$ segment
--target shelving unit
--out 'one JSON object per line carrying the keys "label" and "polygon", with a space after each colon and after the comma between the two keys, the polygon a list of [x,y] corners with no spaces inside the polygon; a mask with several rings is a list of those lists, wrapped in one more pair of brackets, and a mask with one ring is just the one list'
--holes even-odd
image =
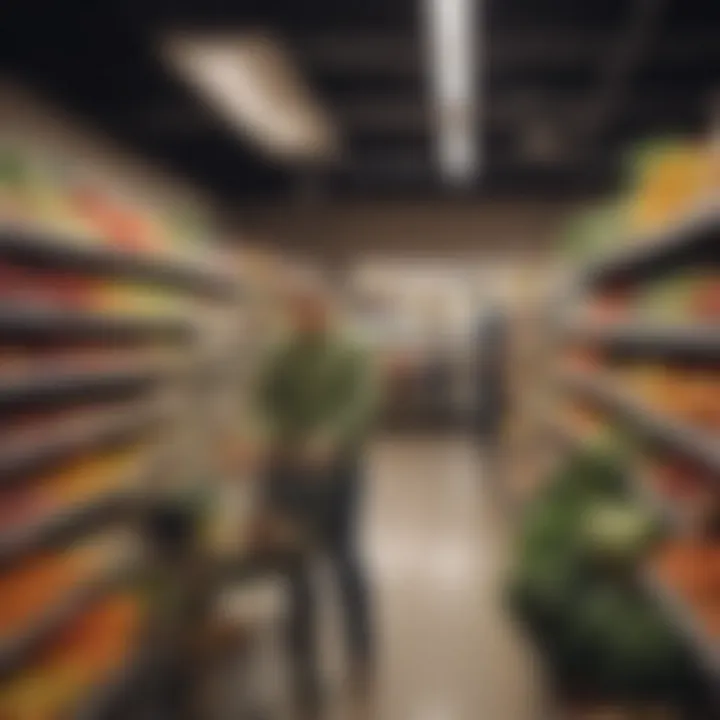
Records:
{"label": "shelving unit", "polygon": [[[720,207],[716,202],[700,208],[664,231],[642,240],[608,258],[593,265],[581,274],[574,288],[581,298],[607,288],[636,285],[680,269],[720,267]],[[602,411],[611,423],[618,423],[651,446],[657,445],[706,468],[720,493],[720,437],[708,430],[693,427],[687,422],[653,410],[643,401],[632,396],[632,387],[621,387],[602,371],[562,372],[558,383],[567,396],[580,398]],[[664,363],[668,361],[673,366],[705,364],[715,368],[720,360],[720,324],[676,324],[665,326],[634,321],[599,326],[576,321],[561,324],[559,335],[560,345],[595,349],[611,362],[617,359],[630,359]],[[720,638],[711,636],[703,626],[691,605],[684,600],[681,593],[653,570],[642,567],[641,575],[644,586],[671,620],[706,673],[711,688],[720,688]],[[668,526],[675,532],[681,527],[673,502],[638,478],[632,489],[640,499],[668,521]],[[561,431],[556,421],[549,426],[565,442],[581,442],[571,431]]]}
{"label": "shelving unit", "polygon": [[720,356],[720,325],[646,325],[636,322],[610,325],[606,327],[594,327],[582,324],[570,325],[564,329],[564,336],[573,341],[599,347],[613,355],[626,357],[669,358],[695,360],[714,359]]}
{"label": "shelving unit", "polygon": [[[629,493],[655,512],[670,527],[680,530],[687,526],[687,522],[678,509],[672,502],[650,487],[642,477],[636,475],[628,488]],[[559,443],[565,448],[573,450],[584,446],[590,440],[572,429],[565,423],[550,419],[546,424],[548,436],[552,442]]]}
{"label": "shelving unit", "polygon": [[0,258],[31,268],[60,270],[92,274],[97,277],[121,279],[151,284],[216,299],[232,299],[237,296],[238,286],[231,275],[210,267],[198,267],[202,262],[201,258],[175,258],[117,249],[97,241],[81,240],[48,231],[9,226],[0,226]]}
{"label": "shelving unit", "polygon": [[[139,490],[110,492],[90,501],[80,503],[59,515],[54,514],[18,528],[3,532],[0,536],[0,570],[5,570],[20,563],[29,557],[50,549],[60,549],[72,543],[75,538],[91,533],[94,529],[105,528],[114,523],[125,523],[140,512],[144,506],[145,495]],[[138,487],[149,487],[152,479],[145,477],[146,473],[139,473],[131,479]]]}
{"label": "shelving unit", "polygon": [[141,362],[123,367],[84,371],[71,369],[55,371],[45,368],[35,371],[0,378],[0,413],[37,405],[49,406],[71,401],[76,397],[101,396],[106,394],[136,389],[141,390],[149,387],[161,381],[170,371],[156,365]]}
{"label": "shelving unit", "polygon": [[59,310],[45,307],[1,307],[0,312],[0,334],[4,341],[24,344],[56,342],[100,342],[112,344],[134,342],[191,342],[195,334],[193,325],[190,321],[179,318],[145,317],[117,313],[111,314],[88,311]]}
{"label": "shelving unit", "polygon": [[122,709],[128,702],[128,697],[132,695],[132,690],[146,681],[155,671],[156,660],[151,647],[142,647],[129,657],[122,667],[105,682],[94,688],[75,713],[75,720],[104,720],[111,717],[118,717],[118,708]]}
{"label": "shelving unit", "polygon": [[[0,446],[0,491],[9,503],[21,503],[18,517],[0,518],[0,579],[11,594],[24,568],[48,557],[63,563],[64,552],[80,541],[91,544],[106,531],[147,543],[143,523],[160,486],[165,493],[173,485],[172,468],[182,468],[181,414],[175,401],[187,393],[198,372],[207,370],[207,327],[216,311],[234,307],[241,294],[233,276],[196,258],[134,252],[102,242],[84,242],[52,232],[0,225],[0,264],[19,269],[30,285],[17,297],[6,298],[0,307],[0,352],[8,349],[8,360],[0,369],[0,421],[4,424]],[[4,625],[0,639],[0,683],[12,683],[24,673],[31,673],[46,649],[97,606],[123,593],[137,594],[151,570],[144,565],[153,553],[136,553],[121,567],[106,567],[56,595],[45,585],[32,590],[46,607],[26,626]],[[177,313],[111,312],[95,307],[91,295],[67,307],[33,295],[34,287],[52,286],[55,277],[122,283],[125,294],[152,288],[182,301]],[[113,707],[125,701],[147,671],[145,648],[128,645],[126,658],[117,658],[117,667],[74,701],[68,716],[98,720],[112,716]],[[108,473],[113,453],[133,455],[127,471],[112,479],[90,478],[84,490],[72,490],[69,500],[58,490],[51,504],[34,503],[48,477],[56,485],[88,459],[93,473]],[[150,609],[138,611],[147,623],[152,613]],[[110,562],[103,553],[98,567]],[[175,465],[167,466],[167,458],[175,456]]]}
{"label": "shelving unit", "polygon": [[21,629],[0,643],[0,681],[32,661],[33,657],[58,635],[66,626],[85,612],[101,599],[127,583],[129,575],[127,568],[107,572],[107,574],[74,588],[59,599],[55,599],[53,603],[31,627]]}
{"label": "shelving unit", "polygon": [[37,473],[62,461],[70,459],[86,451],[103,449],[125,443],[142,436],[150,429],[161,426],[164,410],[159,403],[142,400],[117,409],[105,409],[72,419],[54,418],[51,422],[6,433],[0,445],[0,486],[11,485],[33,473]]}
{"label": "shelving unit", "polygon": [[691,609],[675,590],[666,583],[655,573],[649,570],[643,573],[643,582],[648,591],[674,620],[675,624],[692,648],[710,677],[720,682],[720,643],[710,641],[699,624]]}
{"label": "shelving unit", "polygon": [[720,234],[720,208],[716,199],[701,205],[667,228],[633,240],[618,252],[593,264],[581,275],[578,287],[588,289],[620,283],[637,282],[671,272],[676,272],[679,268],[711,262],[717,264],[720,260],[720,246],[717,241]]}
{"label": "shelving unit", "polygon": [[657,414],[615,387],[605,379],[583,374],[566,374],[563,378],[563,384],[571,391],[600,405],[618,419],[629,426],[637,434],[662,444],[706,466],[717,473],[720,483],[720,443],[712,437],[683,423]]}

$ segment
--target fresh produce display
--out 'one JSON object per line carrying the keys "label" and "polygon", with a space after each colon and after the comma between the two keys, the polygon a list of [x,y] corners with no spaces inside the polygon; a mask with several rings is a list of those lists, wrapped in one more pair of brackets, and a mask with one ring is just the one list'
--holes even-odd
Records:
{"label": "fresh produce display", "polygon": [[147,449],[141,444],[137,447],[113,451],[100,455],[91,456],[71,464],[68,468],[57,474],[51,475],[41,486],[52,499],[64,504],[68,504],[85,501],[90,497],[119,490],[129,490],[136,489],[135,483],[139,480],[138,475],[146,465],[147,457]]}
{"label": "fresh produce display", "polygon": [[653,560],[650,567],[660,581],[673,590],[687,607],[692,608],[692,616],[698,624],[700,632],[706,635],[715,647],[720,647],[720,543],[701,539],[675,540],[664,547]]}
{"label": "fresh produce display", "polygon": [[128,649],[137,643],[144,613],[143,602],[137,595],[126,593],[111,596],[98,602],[71,624],[45,649],[31,673],[17,675],[0,687],[0,720],[59,720],[69,715],[81,702],[86,693],[94,686],[102,682],[115,670],[119,669],[127,656]]}
{"label": "fresh produce display", "polygon": [[624,237],[627,224],[627,208],[621,203],[607,203],[591,209],[571,219],[562,239],[562,246],[563,254],[573,260],[582,261],[598,256],[608,251],[608,242],[615,238],[618,242]]}
{"label": "fresh produce display", "polygon": [[3,261],[0,265],[0,300],[8,305],[53,306],[68,308],[87,308],[93,306],[99,297],[100,282],[83,276],[32,271]]}
{"label": "fresh produce display", "polygon": [[684,528],[686,534],[693,534],[703,536],[717,527],[720,520],[720,496],[718,492],[714,473],[703,466],[675,455],[666,454],[660,456],[656,454],[643,460],[638,470],[637,481],[647,490],[649,497],[656,497],[670,508],[679,526]]}
{"label": "fresh produce display", "polygon": [[634,315],[658,323],[690,323],[707,324],[720,323],[720,271],[708,269],[701,269],[667,278],[663,278],[646,284],[637,291],[634,300]]}
{"label": "fresh produce display", "polygon": [[630,321],[632,317],[631,309],[634,299],[631,291],[624,289],[614,289],[601,292],[584,306],[580,306],[580,320],[595,326],[610,326]]}
{"label": "fresh produce display", "polygon": [[192,301],[167,290],[108,280],[101,280],[64,272],[40,272],[0,261],[0,299],[6,306],[41,309],[45,308],[115,313],[125,313],[135,316],[183,317],[194,306]]}
{"label": "fresh produce display", "polygon": [[645,406],[660,414],[683,422],[713,434],[720,434],[720,375],[714,367],[695,368],[671,367],[657,364],[642,363],[626,366],[613,370],[612,374],[629,397],[635,398]]}
{"label": "fresh produce display", "polygon": [[[170,204],[163,194],[147,196],[129,180],[118,184],[103,168],[81,167],[76,159],[46,150],[1,142],[0,149],[0,344],[0,541],[3,561],[0,573],[0,643],[5,653],[0,688],[0,720],[63,720],[72,716],[89,690],[133,658],[148,619],[157,615],[153,598],[141,593],[142,571],[156,557],[138,544],[152,542],[140,532],[139,513],[100,513],[156,477],[149,472],[162,443],[177,449],[180,422],[163,423],[158,410],[161,401],[181,396],[212,332],[214,316],[200,298],[206,294],[223,299],[228,282],[229,255],[211,247],[209,219],[191,202]],[[148,333],[155,325],[173,327],[178,320],[198,333]],[[84,600],[73,618],[61,616],[47,633],[45,624],[79,600]],[[36,639],[41,638],[30,654],[16,652],[12,640]],[[128,590],[110,590],[108,580],[116,580]],[[38,319],[28,334],[22,324]]]}
{"label": "fresh produce display", "polygon": [[[59,243],[104,244],[126,251],[159,255],[196,255],[207,263],[209,250],[205,242],[208,232],[207,222],[185,207],[181,212],[147,207],[114,188],[105,180],[83,177],[68,171],[69,164],[64,168],[62,159],[34,154],[18,147],[0,147],[0,219],[13,226],[46,232],[49,240],[55,237]],[[216,266],[222,267],[218,256]]]}
{"label": "fresh produce display", "polygon": [[629,163],[628,192],[623,198],[613,202],[608,202],[586,211],[571,220],[562,239],[562,253],[573,260],[585,262],[605,257],[617,249],[626,250],[634,246],[650,246],[657,241],[656,233],[683,219],[705,203],[709,203],[718,191],[718,160],[709,143],[668,140],[648,143],[636,152]]}
{"label": "fresh produce display", "polygon": [[[709,528],[717,527],[720,520],[720,499],[713,471],[676,453],[662,452],[656,449],[651,453],[637,445],[633,446],[630,439],[623,436],[622,444],[629,450],[628,459],[632,461],[633,485],[640,496],[650,500],[656,509],[671,512],[677,527],[684,527],[687,532],[703,532]],[[566,438],[574,444],[592,447],[619,447],[618,430],[608,423],[607,415],[591,405],[577,401],[566,401],[562,406],[560,415],[562,419],[560,428]]]}
{"label": "fresh produce display", "polygon": [[67,194],[66,185],[57,177],[53,179],[50,165],[29,153],[17,149],[3,148],[0,152],[0,217],[14,224],[33,222],[36,226],[51,225],[55,230],[64,231],[76,242],[89,242],[93,240],[90,227],[81,217],[70,210]]}
{"label": "fresh produce display", "polygon": [[594,408],[586,404],[565,402],[560,409],[561,426],[566,429],[569,436],[576,442],[591,444],[599,444],[607,431],[607,425],[605,417]]}
{"label": "fresh produce display", "polygon": [[720,433],[720,375],[714,366],[694,366],[670,365],[651,360],[617,363],[610,365],[599,356],[589,352],[578,352],[573,349],[562,358],[562,367],[565,372],[605,384],[634,403],[658,415],[703,431],[711,437]]}
{"label": "fresh produce display", "polygon": [[81,544],[53,552],[47,552],[40,556],[25,561],[18,567],[5,571],[0,578],[0,592],[4,600],[0,611],[0,638],[12,637],[58,603],[61,598],[83,583],[88,583],[106,573],[118,568],[130,557],[135,545],[129,534],[106,532],[99,536],[89,538]]}
{"label": "fresh produce display", "polygon": [[608,202],[586,211],[572,219],[562,239],[561,252],[571,260],[585,262],[602,259],[618,249],[626,251],[634,246],[651,248],[658,240],[656,235],[694,212],[717,197],[720,161],[710,142],[693,142],[671,140],[649,142],[630,158],[626,195],[617,201]]}
{"label": "fresh produce display", "polygon": [[639,287],[612,288],[599,291],[579,306],[575,320],[598,326],[610,327],[627,323],[646,323],[659,326],[667,325],[674,326],[681,324],[712,326],[720,322],[720,274],[716,269],[700,268],[647,282]]}
{"label": "fresh produce display", "polygon": [[582,526],[580,537],[581,545],[587,548],[595,556],[601,559],[615,562],[634,561],[642,552],[654,537],[656,528],[656,520],[650,512],[623,499],[608,499],[590,504],[581,512]]}
{"label": "fresh produce display", "polygon": [[[567,681],[591,685],[597,707],[606,707],[613,696],[640,693],[661,700],[680,700],[681,717],[718,717],[720,666],[720,480],[714,445],[720,446],[720,369],[716,338],[720,328],[720,274],[711,243],[720,235],[720,219],[710,202],[720,188],[720,157],[707,143],[676,141],[649,144],[635,155],[628,195],[605,210],[605,238],[601,212],[579,219],[574,227],[575,256],[593,254],[570,313],[574,331],[559,357],[568,392],[560,420],[574,432],[586,454],[616,427],[637,440],[624,460],[626,488],[635,500],[631,504],[623,494],[580,500],[580,492],[559,492],[563,477],[554,478],[547,493],[534,506],[521,541],[522,554],[515,586],[515,602]],[[567,461],[580,487],[588,484],[575,455]],[[663,538],[653,518],[662,519]]]}
{"label": "fresh produce display", "polygon": [[661,537],[660,525],[650,513],[627,496],[628,479],[621,453],[586,449],[576,452],[548,482],[541,497],[532,505],[524,521],[512,587],[513,604],[548,652],[557,671],[577,691],[618,698],[652,696],[654,690],[662,687],[667,701],[683,692],[685,679],[678,669],[685,660],[682,647],[666,620],[638,588],[632,571]]}
{"label": "fresh produce display", "polygon": [[[663,141],[651,141],[638,150],[633,158],[630,182],[635,189],[629,204],[628,228],[639,240],[655,231],[663,229],[690,213],[703,201],[709,201],[717,189],[714,167],[717,160],[708,143],[670,139]],[[650,237],[647,242],[654,241]]]}
{"label": "fresh produce display", "polygon": [[94,453],[14,487],[10,487],[0,490],[0,539],[2,534],[31,523],[38,523],[59,513],[66,512],[80,505],[100,500],[117,492],[138,489],[129,483],[141,481],[140,472],[145,465],[148,454],[147,449],[142,443],[135,447],[101,453]]}

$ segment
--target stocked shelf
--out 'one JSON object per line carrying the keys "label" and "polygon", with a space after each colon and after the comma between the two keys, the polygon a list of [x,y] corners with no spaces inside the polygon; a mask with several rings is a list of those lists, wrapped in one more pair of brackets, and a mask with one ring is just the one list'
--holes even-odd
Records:
{"label": "stocked shelf", "polygon": [[30,473],[37,472],[86,451],[98,449],[131,439],[140,435],[158,424],[162,416],[162,409],[157,402],[144,401],[116,409],[87,413],[76,419],[56,419],[51,423],[6,433],[0,445],[0,485],[14,482]]}
{"label": "stocked shelf", "polygon": [[[0,539],[0,578],[8,606],[3,615],[0,649],[1,717],[73,717],[97,720],[138,715],[129,691],[141,692],[167,670],[181,646],[174,639],[186,631],[186,612],[167,614],[169,606],[182,608],[206,587],[183,568],[189,552],[201,552],[201,533],[184,513],[188,482],[200,483],[205,491],[214,480],[205,451],[215,399],[198,381],[217,372],[207,361],[218,356],[226,363],[234,353],[222,344],[223,335],[235,332],[236,301],[243,295],[232,256],[210,242],[214,220],[211,207],[189,195],[135,186],[134,176],[115,178],[103,166],[78,175],[63,171],[74,155],[23,142],[3,148],[2,205],[5,212],[0,220],[0,347],[2,351],[0,374],[0,490],[5,498]],[[203,413],[191,411],[201,401]]]}
{"label": "stocked shelf", "polygon": [[[663,610],[687,645],[693,652],[702,667],[714,683],[720,682],[720,642],[712,638],[704,629],[689,603],[682,598],[679,592],[666,582],[649,566],[639,568],[639,578],[646,591]],[[653,491],[650,485],[637,476],[633,476],[631,486],[627,489],[646,506],[650,508],[675,528],[688,527],[683,519],[679,510],[659,492]],[[547,422],[547,430],[550,436],[571,448],[579,447],[585,444],[585,439],[578,433],[558,422]]]}
{"label": "stocked shelf", "polygon": [[672,448],[681,454],[702,464],[712,470],[720,473],[720,443],[714,438],[681,422],[657,414],[631,398],[607,380],[584,373],[565,373],[562,378],[563,385],[609,410],[625,422],[633,426],[634,430],[650,439]]}
{"label": "stocked shelf", "polygon": [[[687,527],[687,523],[677,505],[667,499],[659,492],[655,491],[649,482],[634,476],[632,483],[628,490],[631,495],[638,499],[645,506],[649,508],[666,522],[670,527],[681,528]],[[549,419],[546,426],[548,436],[568,449],[577,449],[592,443],[592,440],[585,437],[580,433],[571,428],[565,423]]]}
{"label": "stocked shelf", "polygon": [[568,338],[601,347],[617,355],[645,357],[662,357],[695,360],[710,360],[720,357],[720,325],[662,325],[642,324],[634,322],[600,326],[575,323],[565,327],[565,333]]}
{"label": "stocked shelf", "polygon": [[[107,494],[98,499],[77,505],[66,511],[0,534],[0,572],[30,556],[48,549],[66,546],[82,535],[96,528],[127,519],[143,507],[143,495],[138,492],[116,492]],[[136,484],[146,480],[147,470],[131,479]]]}
{"label": "stocked shelf", "polygon": [[715,682],[720,683],[720,642],[713,640],[704,630],[689,606],[671,586],[661,580],[656,573],[649,569],[645,569],[642,574],[643,583],[650,594],[662,607],[686,640]]}
{"label": "stocked shelf", "polygon": [[0,339],[5,343],[12,342],[27,343],[47,341],[80,342],[87,341],[122,342],[138,340],[165,341],[188,341],[194,336],[194,327],[191,322],[177,318],[161,318],[65,310],[58,310],[51,308],[1,307],[0,312]]}
{"label": "stocked shelf", "polygon": [[163,378],[164,374],[161,368],[156,365],[142,363],[122,368],[106,369],[95,371],[68,370],[57,372],[51,372],[46,369],[41,371],[0,377],[0,411],[7,411],[12,409],[40,404],[49,405],[67,399],[79,397],[85,398],[136,388],[144,388],[152,385]]}
{"label": "stocked shelf", "polygon": [[58,599],[30,628],[25,628],[12,637],[0,643],[0,679],[4,678],[31,662],[33,657],[46,646],[75,619],[81,616],[98,601],[126,583],[130,573],[125,569],[112,571],[104,576],[74,588],[63,597]]}
{"label": "stocked shelf", "polygon": [[613,256],[595,263],[583,275],[581,285],[606,285],[638,280],[671,271],[676,271],[680,266],[701,262],[720,263],[720,208],[716,201],[699,207],[680,221],[662,230],[635,241]]}
{"label": "stocked shelf", "polygon": [[[720,208],[715,193],[717,159],[710,142],[681,140],[648,145],[633,160],[634,175],[624,196],[583,211],[568,229],[567,252],[592,259],[575,276],[553,312],[552,322],[561,369],[557,384],[562,398],[551,417],[541,418],[546,435],[567,455],[547,481],[557,492],[538,499],[538,507],[549,508],[547,538],[567,533],[567,545],[581,542],[591,559],[608,559],[607,550],[635,522],[635,539],[628,530],[620,556],[638,582],[626,584],[607,566],[589,561],[585,570],[604,585],[609,595],[598,600],[588,594],[590,605],[614,598],[613,616],[594,640],[583,641],[591,669],[579,672],[602,706],[613,693],[624,695],[628,687],[644,695],[650,688],[654,702],[678,717],[715,717],[720,706],[720,645],[716,573],[719,549],[715,533],[720,485],[720,442],[717,435],[718,363],[720,359],[720,324],[718,320],[720,269]],[[578,582],[561,597],[569,601],[556,611],[557,627],[580,628],[588,620],[577,597]],[[568,531],[563,526],[568,503],[591,513],[588,522]],[[529,587],[537,589],[541,605],[545,585],[537,578],[533,554],[525,575]],[[526,546],[532,548],[543,528],[528,521]],[[641,627],[648,633],[634,648],[623,640]],[[611,659],[598,668],[591,664],[605,651]],[[622,227],[645,229],[623,238]],[[616,666],[616,677],[603,676],[610,666]],[[561,560],[562,547],[547,555]],[[545,650],[552,656],[552,641]]]}
{"label": "stocked shelf", "polygon": [[5,226],[0,228],[0,257],[32,268],[51,269],[88,273],[104,277],[132,280],[184,290],[198,295],[217,298],[232,298],[237,292],[237,286],[231,277],[215,269],[202,267],[190,260],[152,256],[146,253],[123,251],[101,243],[79,242],[47,231]]}
{"label": "stocked shelf", "polygon": [[139,688],[141,692],[146,680],[156,669],[157,662],[152,648],[142,646],[138,651],[133,653],[128,657],[119,670],[115,672],[104,682],[98,684],[80,704],[73,714],[74,720],[108,720],[119,717],[125,707],[133,705],[134,698]]}

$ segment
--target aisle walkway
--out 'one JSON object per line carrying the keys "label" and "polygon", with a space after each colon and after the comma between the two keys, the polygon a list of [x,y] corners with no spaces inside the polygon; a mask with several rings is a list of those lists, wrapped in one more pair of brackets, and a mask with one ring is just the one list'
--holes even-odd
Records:
{"label": "aisle walkway", "polygon": [[[498,514],[473,443],[461,439],[421,439],[383,440],[374,447],[369,464],[369,490],[365,526],[367,557],[375,588],[376,616],[379,627],[379,682],[376,708],[370,720],[534,720],[548,717],[543,710],[538,677],[528,653],[503,613],[499,592],[504,544]],[[345,714],[338,709],[330,715],[333,720],[340,720]]]}

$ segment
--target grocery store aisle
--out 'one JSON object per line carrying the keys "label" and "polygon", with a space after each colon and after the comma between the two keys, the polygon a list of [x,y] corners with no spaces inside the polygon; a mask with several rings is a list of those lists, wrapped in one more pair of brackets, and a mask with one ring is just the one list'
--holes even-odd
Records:
{"label": "grocery store aisle", "polygon": [[[470,441],[459,439],[423,439],[386,439],[375,444],[368,465],[369,490],[365,518],[365,546],[374,586],[379,650],[379,676],[375,705],[368,720],[521,720],[546,717],[538,675],[528,651],[504,614],[499,595],[504,546],[502,529],[476,448]],[[355,717],[338,707],[328,715],[333,720]]]}

